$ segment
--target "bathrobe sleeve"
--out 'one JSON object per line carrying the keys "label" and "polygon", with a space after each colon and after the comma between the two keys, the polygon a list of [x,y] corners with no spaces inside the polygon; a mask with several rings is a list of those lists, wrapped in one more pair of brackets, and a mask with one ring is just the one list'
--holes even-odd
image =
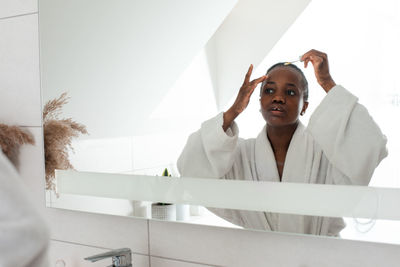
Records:
{"label": "bathrobe sleeve", "polygon": [[192,177],[213,178],[221,178],[233,167],[235,151],[237,151],[238,141],[238,133],[239,131],[237,126],[234,121],[230,127],[225,133],[222,127],[223,123],[223,113],[220,113],[215,117],[202,123],[201,128],[190,136],[177,162],[178,170],[182,176]]}
{"label": "bathrobe sleeve", "polygon": [[47,257],[47,250],[49,235],[45,223],[38,214],[28,198],[29,193],[25,188],[14,168],[0,150],[0,201],[1,205],[0,214],[0,266],[5,267],[12,267],[16,266],[23,267],[43,267],[48,266]]}
{"label": "bathrobe sleeve", "polygon": [[[344,183],[358,185],[367,185],[369,182],[375,169],[384,157],[388,156],[386,146],[387,140],[364,106],[360,105],[357,98],[341,86],[338,85],[331,89],[317,108],[310,119],[307,129],[335,169],[339,170],[343,174],[350,180],[346,181],[335,181],[336,177],[333,177],[335,183],[340,184]],[[337,174],[337,179],[342,179]]]}

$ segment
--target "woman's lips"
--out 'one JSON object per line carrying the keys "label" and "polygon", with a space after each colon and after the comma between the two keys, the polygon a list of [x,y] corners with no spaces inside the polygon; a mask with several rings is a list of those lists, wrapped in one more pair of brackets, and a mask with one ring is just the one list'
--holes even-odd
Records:
{"label": "woman's lips", "polygon": [[281,116],[286,112],[284,108],[280,106],[272,106],[269,110],[270,114],[277,116]]}
{"label": "woman's lips", "polygon": [[272,115],[276,115],[280,116],[284,114],[285,112],[284,111],[276,110],[270,110],[270,112]]}

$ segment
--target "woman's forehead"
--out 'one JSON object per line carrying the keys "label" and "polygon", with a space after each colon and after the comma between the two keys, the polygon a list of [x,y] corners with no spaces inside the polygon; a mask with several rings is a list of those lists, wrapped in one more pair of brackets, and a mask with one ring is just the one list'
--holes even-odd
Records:
{"label": "woman's forehead", "polygon": [[294,69],[290,67],[284,66],[280,66],[273,69],[268,73],[268,77],[267,82],[272,82],[284,80],[291,83],[295,83],[300,86],[301,84],[302,76],[299,72]]}

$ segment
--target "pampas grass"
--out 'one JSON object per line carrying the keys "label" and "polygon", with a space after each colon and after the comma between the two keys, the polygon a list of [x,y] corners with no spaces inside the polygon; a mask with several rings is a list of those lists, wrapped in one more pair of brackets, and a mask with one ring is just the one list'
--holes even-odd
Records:
{"label": "pampas grass", "polygon": [[14,165],[17,169],[19,165],[18,155],[19,157],[19,149],[21,145],[25,144],[29,144],[34,145],[34,139],[31,133],[24,129],[20,127],[16,126],[9,126],[4,124],[0,124],[0,146],[3,152]]}
{"label": "pampas grass", "polygon": [[55,190],[55,169],[74,169],[68,158],[68,151],[70,148],[73,152],[72,144],[72,139],[77,137],[81,134],[88,134],[85,126],[72,120],[72,118],[63,119],[59,119],[63,106],[68,103],[69,97],[67,97],[67,93],[63,93],[59,98],[47,102],[43,110],[44,145],[45,151],[45,165],[46,189],[51,190]]}

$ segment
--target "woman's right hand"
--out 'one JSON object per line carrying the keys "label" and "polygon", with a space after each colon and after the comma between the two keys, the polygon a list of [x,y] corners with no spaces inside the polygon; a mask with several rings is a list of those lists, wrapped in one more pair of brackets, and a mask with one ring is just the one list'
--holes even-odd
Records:
{"label": "woman's right hand", "polygon": [[251,96],[258,84],[263,82],[267,78],[266,74],[260,77],[251,81],[250,80],[253,68],[253,65],[251,64],[247,73],[244,80],[243,84],[240,89],[237,97],[234,103],[224,114],[224,119],[223,128],[225,132],[228,129],[236,117],[245,110],[248,105]]}
{"label": "woman's right hand", "polygon": [[308,63],[311,62],[314,68],[315,75],[320,86],[328,93],[336,84],[332,78],[329,69],[328,57],[326,53],[321,52],[314,49],[313,49],[305,53],[301,58],[301,60],[304,61],[304,67],[307,68]]}

